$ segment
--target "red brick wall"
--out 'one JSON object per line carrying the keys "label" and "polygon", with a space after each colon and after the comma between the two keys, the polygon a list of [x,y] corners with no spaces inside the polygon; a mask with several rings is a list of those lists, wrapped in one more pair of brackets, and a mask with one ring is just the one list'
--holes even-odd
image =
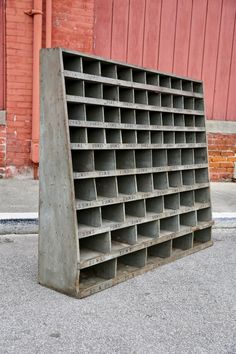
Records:
{"label": "red brick wall", "polygon": [[5,175],[5,159],[6,141],[6,131],[5,126],[0,126],[0,178],[4,177]]}
{"label": "red brick wall", "polygon": [[32,0],[24,0],[20,1],[14,0],[8,0],[6,3],[6,106],[7,114],[6,137],[6,176],[11,176],[19,171],[27,169],[31,166],[30,155],[31,123],[32,87],[32,18],[24,14],[24,10],[29,10],[32,6]]}
{"label": "red brick wall", "polygon": [[210,177],[212,181],[228,181],[232,180],[234,168],[234,164],[236,161],[236,134],[230,134],[208,133],[208,148],[210,171]]}
{"label": "red brick wall", "polygon": [[[30,158],[30,153],[32,110],[32,57],[33,45],[32,41],[33,35],[33,18],[25,14],[24,11],[32,9],[33,5],[33,0],[6,0],[6,7],[6,106],[7,114],[6,135],[3,128],[0,132],[0,139],[6,139],[6,148],[1,146],[0,155],[0,167],[2,175],[6,174],[7,177],[23,172],[24,173],[32,169],[32,164]],[[93,48],[93,31],[94,9],[94,0],[71,0],[69,1],[53,0],[52,37],[52,46],[57,46],[66,47],[91,53]],[[45,12],[43,15],[43,37],[45,37]],[[46,0],[43,3],[44,10]]]}

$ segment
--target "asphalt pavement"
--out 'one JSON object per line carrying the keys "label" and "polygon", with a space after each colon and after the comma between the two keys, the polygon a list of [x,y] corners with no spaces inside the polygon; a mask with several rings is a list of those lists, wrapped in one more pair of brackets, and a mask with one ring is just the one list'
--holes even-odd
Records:
{"label": "asphalt pavement", "polygon": [[0,354],[48,354],[52,353],[111,354],[115,353],[126,354],[206,354],[236,354],[236,240],[235,229],[214,229],[214,246],[159,268],[84,299],[74,299],[41,286],[37,282],[37,235],[10,235],[0,236],[0,317],[1,321]]}

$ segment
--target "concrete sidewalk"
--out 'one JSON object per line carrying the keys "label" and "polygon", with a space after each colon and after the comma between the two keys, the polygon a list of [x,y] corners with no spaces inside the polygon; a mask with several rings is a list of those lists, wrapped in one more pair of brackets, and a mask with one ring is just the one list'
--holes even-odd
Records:
{"label": "concrete sidewalk", "polygon": [[[25,180],[21,179],[10,179],[6,180],[0,180],[0,195],[1,199],[0,208],[0,233],[13,233],[18,232],[22,233],[33,232],[37,233],[38,215],[38,199],[39,193],[38,182],[30,179]],[[236,183],[211,183],[211,194],[212,200],[213,218],[217,220],[216,225],[220,226],[235,227],[236,225]]]}

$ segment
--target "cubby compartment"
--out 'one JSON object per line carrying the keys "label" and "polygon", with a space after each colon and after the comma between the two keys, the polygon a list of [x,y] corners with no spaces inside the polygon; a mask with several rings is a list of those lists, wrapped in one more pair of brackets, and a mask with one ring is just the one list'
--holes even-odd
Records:
{"label": "cubby compartment", "polygon": [[105,134],[105,130],[100,128],[88,128],[87,131],[88,143],[103,143],[103,145],[106,141]]}
{"label": "cubby compartment", "polygon": [[159,93],[154,92],[150,91],[148,91],[148,104],[152,106],[155,106],[160,107],[161,105],[161,94]]}
{"label": "cubby compartment", "polygon": [[135,167],[135,155],[133,150],[116,150],[116,168],[119,169],[134,169]]}
{"label": "cubby compartment", "polygon": [[102,225],[101,210],[99,207],[95,208],[97,207],[93,208],[85,209],[81,210],[77,210],[77,216],[78,226],[79,232],[81,226],[84,225],[92,227],[101,227]]}
{"label": "cubby compartment", "polygon": [[119,66],[118,64],[117,69],[117,75],[119,80],[132,81],[132,69],[128,67],[123,66]]}
{"label": "cubby compartment", "polygon": [[121,132],[120,130],[116,129],[106,129],[106,143],[113,144],[120,144],[122,143]]}
{"label": "cubby compartment", "polygon": [[136,123],[135,116],[135,111],[131,109],[125,109],[121,108],[120,110],[121,118],[121,123],[126,124],[134,124]]}
{"label": "cubby compartment", "polygon": [[171,252],[172,246],[171,240],[170,240],[148,247],[147,250],[147,263],[151,263],[156,261],[159,259],[167,258],[171,256]]}
{"label": "cubby compartment", "polygon": [[95,150],[94,152],[95,166],[95,170],[102,171],[110,170],[114,170],[116,169],[115,152],[112,150]]}
{"label": "cubby compartment", "polygon": [[166,217],[160,220],[160,236],[163,236],[174,233],[179,231],[179,220],[178,215],[174,215],[176,216]]}
{"label": "cubby compartment", "polygon": [[182,114],[174,114],[174,126],[185,126],[185,122],[184,115]]}
{"label": "cubby compartment", "polygon": [[173,255],[177,252],[179,251],[191,249],[193,246],[193,235],[194,234],[190,233],[183,236],[175,238],[172,241],[172,249]]}
{"label": "cubby compartment", "polygon": [[85,106],[84,104],[80,104],[68,102],[67,105],[68,119],[71,120],[78,120],[85,121],[86,117],[86,113]]}
{"label": "cubby compartment", "polygon": [[162,116],[161,112],[153,111],[149,111],[149,113],[150,125],[154,125],[161,126],[162,124]]}
{"label": "cubby compartment", "polygon": [[149,112],[145,110],[136,110],[136,124],[147,125],[149,125]]}
{"label": "cubby compartment", "polygon": [[64,70],[79,72],[82,72],[82,58],[77,55],[76,55],[69,53],[63,53],[63,62]]}
{"label": "cubby compartment", "polygon": [[172,77],[171,80],[171,88],[173,89],[182,90],[182,81],[181,79]]}
{"label": "cubby compartment", "polygon": [[119,176],[117,177],[118,189],[118,193],[120,194],[131,195],[137,193],[137,187],[135,175],[128,175],[124,176]]}
{"label": "cubby compartment", "polygon": [[133,201],[125,203],[125,214],[126,216],[139,217],[144,217],[146,216],[145,205],[144,200],[135,200],[137,201]]}
{"label": "cubby compartment", "polygon": [[119,99],[121,102],[125,102],[134,103],[134,90],[130,88],[123,87],[119,87]]}
{"label": "cubby compartment", "polygon": [[173,134],[176,134],[172,131],[164,131],[163,134],[163,140],[164,144],[174,144],[175,142],[175,135]]}
{"label": "cubby compartment", "polygon": [[158,74],[150,72],[146,72],[146,83],[150,85],[160,86],[159,85],[159,79]]}
{"label": "cubby compartment", "polygon": [[104,106],[104,118],[105,122],[118,123],[120,123],[120,109],[115,107],[112,107]]}
{"label": "cubby compartment", "polygon": [[207,163],[207,149],[205,148],[198,148],[194,150],[194,163],[197,164],[202,164]]}
{"label": "cubby compartment", "polygon": [[111,64],[103,62],[101,62],[101,75],[109,78],[117,79],[117,66],[115,64]]}
{"label": "cubby compartment", "polygon": [[184,165],[192,165],[194,162],[194,150],[192,149],[182,149],[181,152],[181,164]]}
{"label": "cubby compartment", "polygon": [[197,93],[203,93],[203,87],[202,83],[198,82],[193,82],[193,91]]}
{"label": "cubby compartment", "polygon": [[184,115],[185,125],[187,127],[194,127],[195,125],[195,117],[192,115]]}
{"label": "cubby compartment", "polygon": [[102,85],[98,83],[89,82],[85,82],[85,95],[86,97],[97,98],[99,99],[103,98]]}
{"label": "cubby compartment", "polygon": [[203,99],[201,98],[194,98],[194,109],[200,111],[204,111],[204,106]]}
{"label": "cubby compartment", "polygon": [[183,185],[194,185],[195,181],[194,176],[194,170],[183,170],[182,173],[182,177]]}
{"label": "cubby compartment", "polygon": [[80,239],[79,238],[80,254],[80,261],[82,262],[87,261],[94,258],[102,255],[103,254],[111,252],[111,240],[110,235],[108,232],[104,233],[103,233]]}
{"label": "cubby compartment", "polygon": [[174,117],[172,113],[164,112],[162,112],[162,122],[163,126],[173,126],[174,122]]}
{"label": "cubby compartment", "polygon": [[66,93],[67,95],[84,96],[85,92],[84,87],[84,83],[83,81],[67,78],[65,78],[65,83]]}
{"label": "cubby compartment", "polygon": [[151,142],[150,136],[150,132],[146,130],[137,130],[137,143],[140,144],[150,144]]}
{"label": "cubby compartment", "polygon": [[147,105],[148,103],[147,91],[139,89],[135,89],[134,92],[134,101],[135,103]]}
{"label": "cubby compartment", "polygon": [[87,143],[87,130],[86,128],[70,127],[69,126],[70,136],[70,142],[73,143]]}
{"label": "cubby compartment", "polygon": [[163,87],[170,88],[171,88],[171,78],[165,75],[163,75],[159,74],[159,85]]}
{"label": "cubby compartment", "polygon": [[108,100],[114,101],[118,101],[119,99],[119,90],[117,86],[107,85],[103,85],[103,99]]}
{"label": "cubby compartment", "polygon": [[204,223],[203,224],[212,220],[212,216],[211,209],[210,207],[206,208],[197,210],[197,218],[198,224],[202,225],[200,224]]}
{"label": "cubby compartment", "polygon": [[197,225],[197,222],[196,213],[197,212],[193,211],[191,212],[180,214],[180,225],[181,227],[185,227],[187,226],[189,227],[193,227]]}
{"label": "cubby compartment", "polygon": [[178,144],[184,144],[186,142],[185,137],[185,132],[181,131],[176,131],[175,134],[175,143]]}
{"label": "cubby compartment", "polygon": [[164,209],[167,210],[178,210],[180,207],[180,198],[179,193],[174,193],[176,194],[172,194],[164,195]]}
{"label": "cubby compartment", "polygon": [[208,183],[209,181],[208,169],[206,168],[202,168],[200,169],[196,169],[195,172],[195,179],[196,183]]}
{"label": "cubby compartment", "polygon": [[182,185],[181,172],[179,171],[169,171],[168,174],[169,187],[172,188],[180,187]]}
{"label": "cubby compartment", "polygon": [[151,131],[151,143],[154,144],[163,144],[163,132],[161,131]]}
{"label": "cubby compartment", "polygon": [[183,206],[187,206],[191,207],[194,206],[194,200],[195,202],[194,195],[194,191],[184,191],[186,192],[181,192],[180,195],[180,205]]}
{"label": "cubby compartment", "polygon": [[108,261],[91,266],[80,270],[80,289],[81,291],[94,286],[98,286],[107,280],[114,278],[116,275],[116,267],[117,263],[116,259],[113,259]]}
{"label": "cubby compartment", "polygon": [[196,136],[195,132],[187,132],[185,133],[186,137],[186,142],[187,144],[191,144],[196,143]]}
{"label": "cubby compartment", "polygon": [[169,149],[167,150],[168,166],[176,166],[181,164],[181,150],[179,149]]}
{"label": "cubby compartment", "polygon": [[86,105],[86,115],[87,121],[96,121],[103,122],[104,120],[104,111],[102,106],[90,105]]}
{"label": "cubby compartment", "polygon": [[191,110],[195,109],[194,108],[194,98],[190,97],[184,97],[184,109]]}
{"label": "cubby compartment", "polygon": [[167,150],[155,149],[157,150],[152,150],[152,161],[153,167],[160,167],[167,166]]}
{"label": "cubby compartment", "polygon": [[73,170],[76,172],[87,172],[94,171],[95,167],[94,162],[94,151],[90,150],[81,150],[77,151],[75,150],[73,151],[72,152],[72,160]]}
{"label": "cubby compartment", "polygon": [[196,132],[196,143],[206,143],[206,134],[203,132]]}
{"label": "cubby compartment", "polygon": [[210,190],[207,186],[207,188],[204,188],[198,189],[194,191],[195,197],[195,202],[198,203],[210,203]]}
{"label": "cubby compartment", "polygon": [[133,79],[134,82],[141,83],[145,84],[146,82],[146,72],[141,70],[132,69],[132,73]]}
{"label": "cubby compartment", "polygon": [[164,107],[172,108],[173,106],[173,96],[170,94],[166,94],[162,93],[161,96],[161,106]]}
{"label": "cubby compartment", "polygon": [[138,192],[153,192],[154,189],[152,175],[150,174],[140,174],[136,176]]}
{"label": "cubby compartment", "polygon": [[179,109],[183,109],[184,107],[184,100],[183,96],[173,96],[173,107]]}
{"label": "cubby compartment", "polygon": [[205,127],[205,118],[202,114],[202,116],[200,115],[196,115],[195,118],[195,126],[198,127]]}
{"label": "cubby compartment", "polygon": [[125,144],[136,144],[137,142],[137,134],[135,130],[123,130],[122,133],[122,143]]}
{"label": "cubby compartment", "polygon": [[92,75],[101,75],[101,63],[99,61],[87,58],[82,58],[82,62],[83,72],[84,73]]}
{"label": "cubby compartment", "polygon": [[107,220],[110,221],[117,222],[121,223],[125,221],[125,214],[124,205],[121,203],[117,204],[102,206],[101,209],[102,221],[104,224]]}
{"label": "cubby compartment", "polygon": [[119,276],[131,273],[136,270],[145,266],[146,265],[147,257],[147,253],[146,249],[143,249],[138,251],[130,253],[126,255],[118,257],[117,260],[117,274],[118,278]]}
{"label": "cubby compartment", "polygon": [[83,181],[79,179],[80,180],[74,180],[74,184],[75,198],[80,200],[93,201],[97,199],[97,195],[95,181],[94,179],[88,178],[89,179],[84,179]]}
{"label": "cubby compartment", "polygon": [[138,241],[145,241],[145,238],[155,238],[159,237],[160,233],[159,222],[159,220],[154,220],[156,221],[147,222],[142,224],[138,224],[137,227]]}
{"label": "cubby compartment", "polygon": [[194,233],[194,237],[193,242],[194,242],[194,246],[196,246],[203,243],[208,242],[211,240],[211,228],[209,227],[204,229],[198,230],[197,229]]}
{"label": "cubby compartment", "polygon": [[137,235],[136,226],[132,226],[128,227],[112,231],[111,232],[112,251],[118,251],[121,249],[130,245],[133,245],[137,243]]}
{"label": "cubby compartment", "polygon": [[152,150],[135,150],[135,154],[136,168],[148,168],[152,167]]}
{"label": "cubby compartment", "polygon": [[98,198],[101,197],[115,198],[118,197],[118,191],[117,182],[115,177],[105,177],[103,178],[97,178],[96,181],[96,189]]}
{"label": "cubby compartment", "polygon": [[168,189],[168,179],[167,172],[158,172],[160,173],[155,173],[153,174],[153,178],[154,190],[163,190]]}
{"label": "cubby compartment", "polygon": [[147,213],[158,214],[163,212],[164,210],[164,208],[163,197],[161,196],[157,197],[155,197],[146,199],[146,209]]}
{"label": "cubby compartment", "polygon": [[182,90],[184,91],[188,91],[192,92],[193,90],[193,83],[190,81],[186,80],[182,80]]}

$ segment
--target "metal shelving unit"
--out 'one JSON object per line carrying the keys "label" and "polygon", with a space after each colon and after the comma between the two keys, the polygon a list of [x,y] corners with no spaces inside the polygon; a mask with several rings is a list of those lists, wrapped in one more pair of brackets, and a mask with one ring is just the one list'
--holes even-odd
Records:
{"label": "metal shelving unit", "polygon": [[211,234],[212,223],[207,156],[203,91],[201,82],[175,76],[62,49],[44,49],[41,53],[41,131],[39,274],[39,280],[41,284],[76,297],[84,297],[159,266],[212,245]]}

